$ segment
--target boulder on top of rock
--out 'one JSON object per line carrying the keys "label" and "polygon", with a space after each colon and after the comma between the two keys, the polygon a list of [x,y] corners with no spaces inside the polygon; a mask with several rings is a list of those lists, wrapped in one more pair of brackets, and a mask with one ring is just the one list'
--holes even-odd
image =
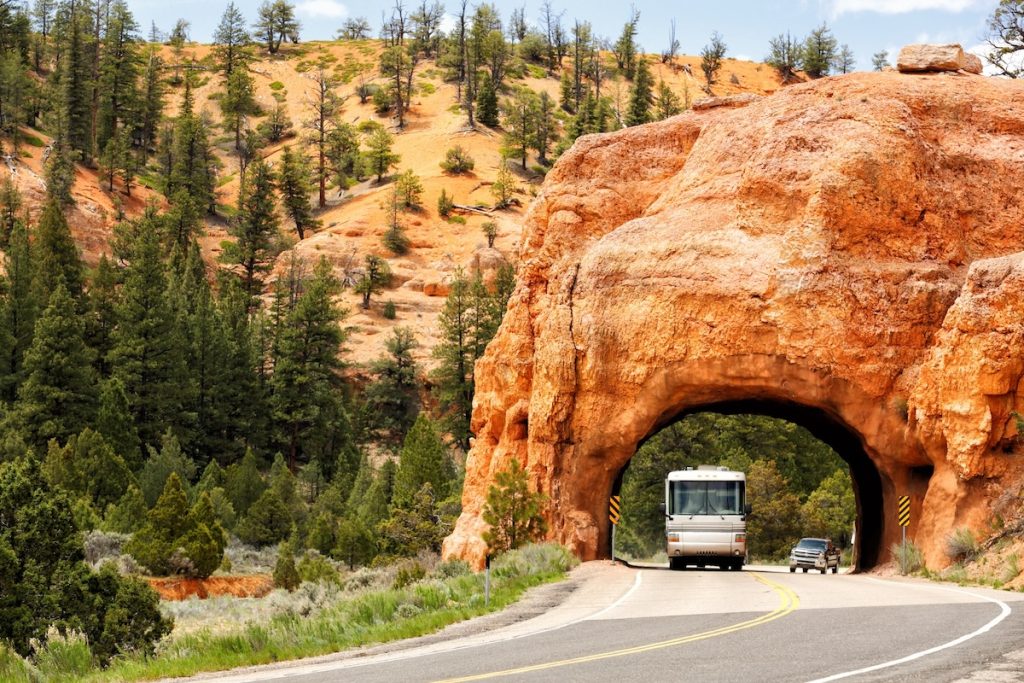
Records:
{"label": "boulder on top of rock", "polygon": [[898,55],[897,66],[898,70],[903,73],[965,71],[971,73],[980,74],[982,70],[981,60],[975,56],[964,52],[960,44],[912,44],[903,47]]}

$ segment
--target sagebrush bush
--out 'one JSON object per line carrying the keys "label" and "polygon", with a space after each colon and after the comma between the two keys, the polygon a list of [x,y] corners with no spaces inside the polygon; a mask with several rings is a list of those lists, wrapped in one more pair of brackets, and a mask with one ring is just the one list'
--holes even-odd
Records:
{"label": "sagebrush bush", "polygon": [[33,683],[40,678],[29,662],[22,658],[5,644],[0,641],[0,681],[15,683]]}
{"label": "sagebrush bush", "polygon": [[958,561],[968,561],[974,558],[977,554],[979,550],[978,543],[972,531],[964,526],[953,531],[946,539],[946,554],[951,560]]}
{"label": "sagebrush bush", "polygon": [[383,317],[387,319],[392,320],[396,319],[397,315],[397,310],[396,306],[394,302],[389,300],[385,302],[383,306],[382,313]]}
{"label": "sagebrush bush", "polygon": [[466,173],[473,170],[475,166],[475,162],[465,149],[458,145],[447,150],[445,158],[440,164],[443,170],[452,174],[459,174]]}
{"label": "sagebrush bush", "polygon": [[86,534],[83,545],[86,561],[95,568],[101,561],[111,557],[115,559],[123,554],[122,549],[131,537],[130,534],[103,531],[95,529]]}
{"label": "sagebrush bush", "polygon": [[495,577],[509,577],[567,571],[578,564],[578,559],[563,546],[552,543],[537,544],[525,546],[515,551],[505,553],[498,557],[492,564],[492,570]]}
{"label": "sagebrush bush", "polygon": [[426,576],[426,570],[420,563],[416,561],[405,564],[399,568],[392,585],[393,589],[400,589],[419,581]]}
{"label": "sagebrush bush", "polygon": [[72,677],[84,676],[94,667],[94,660],[86,637],[79,632],[72,630],[63,635],[56,627],[51,626],[47,631],[44,639],[40,641],[34,639],[31,643],[33,654],[32,658],[44,679],[63,680]]}
{"label": "sagebrush bush", "polygon": [[439,564],[435,569],[433,574],[441,578],[451,578],[465,575],[471,573],[470,567],[465,561],[459,560],[450,560]]}
{"label": "sagebrush bush", "polygon": [[341,575],[335,563],[315,550],[307,550],[297,566],[298,574],[302,582],[326,582],[340,586],[342,582]]}
{"label": "sagebrush bush", "polygon": [[916,545],[909,541],[905,544],[895,543],[891,546],[891,553],[897,563],[901,575],[906,575],[915,573],[924,567],[923,556],[920,550]]}

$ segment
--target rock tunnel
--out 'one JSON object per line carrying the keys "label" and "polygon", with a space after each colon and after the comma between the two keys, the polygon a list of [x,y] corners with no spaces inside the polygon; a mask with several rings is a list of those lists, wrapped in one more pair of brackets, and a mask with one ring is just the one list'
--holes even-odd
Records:
{"label": "rock tunnel", "polygon": [[1024,84],[983,77],[859,73],[788,87],[769,97],[692,111],[662,122],[580,139],[555,165],[525,217],[515,289],[500,330],[476,368],[472,447],[467,457],[462,513],[442,552],[480,566],[486,553],[481,515],[488,488],[514,458],[525,465],[533,488],[545,494],[551,539],[564,543],[585,560],[608,555],[607,502],[617,479],[642,441],[686,412],[710,409],[764,413],[799,423],[833,447],[851,466],[858,499],[858,565],[864,569],[888,560],[888,546],[899,538],[895,499],[910,495],[912,521],[907,533],[932,568],[946,565],[945,538],[961,526],[983,533],[1009,493],[1021,492],[1024,473],[1014,414],[1024,412],[1024,208],[1019,188],[1005,179],[1024,177]]}

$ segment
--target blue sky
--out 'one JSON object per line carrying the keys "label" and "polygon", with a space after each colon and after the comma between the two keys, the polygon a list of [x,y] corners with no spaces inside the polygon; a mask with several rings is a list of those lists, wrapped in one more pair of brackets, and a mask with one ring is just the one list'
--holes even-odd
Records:
{"label": "blue sky", "polygon": [[[659,52],[667,46],[670,20],[675,17],[682,52],[696,55],[714,29],[722,34],[729,48],[729,56],[760,60],[766,55],[769,38],[786,31],[802,36],[825,20],[841,43],[847,43],[855,53],[860,68],[869,68],[872,53],[887,48],[893,58],[901,45],[913,42],[958,42],[968,49],[982,44],[986,21],[999,0],[793,0],[677,1],[636,0],[634,4],[641,14],[639,29],[641,44],[647,52]],[[166,32],[180,16],[191,22],[193,40],[208,42],[227,2],[222,0],[127,0],[146,34],[152,20]],[[346,17],[365,16],[377,31],[382,11],[390,11],[394,0],[294,0],[302,26],[302,39],[331,39]],[[598,35],[615,39],[629,15],[629,3],[594,0],[551,0],[554,7],[565,12],[566,25],[576,18],[589,20]],[[529,21],[538,19],[541,0],[496,0],[496,4],[505,17],[513,8],[525,6]],[[236,0],[236,4],[248,20],[254,19],[260,0]],[[420,0],[406,0],[407,5],[418,4]],[[447,1],[454,8],[456,0]]]}

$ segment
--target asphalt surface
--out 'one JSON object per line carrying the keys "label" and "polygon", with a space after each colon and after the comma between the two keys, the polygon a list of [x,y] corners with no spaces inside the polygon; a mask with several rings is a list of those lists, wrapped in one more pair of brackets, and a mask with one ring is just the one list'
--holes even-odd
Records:
{"label": "asphalt surface", "polygon": [[401,682],[455,680],[550,681],[804,681],[848,679],[858,681],[1024,681],[1024,598],[1022,594],[901,579],[880,579],[868,576],[804,574],[765,568],[735,572],[713,570],[674,572],[658,568],[637,569],[594,563],[579,587],[561,605],[538,617],[491,631],[380,655],[257,668],[214,679],[220,681],[286,680],[292,682],[360,681]]}

